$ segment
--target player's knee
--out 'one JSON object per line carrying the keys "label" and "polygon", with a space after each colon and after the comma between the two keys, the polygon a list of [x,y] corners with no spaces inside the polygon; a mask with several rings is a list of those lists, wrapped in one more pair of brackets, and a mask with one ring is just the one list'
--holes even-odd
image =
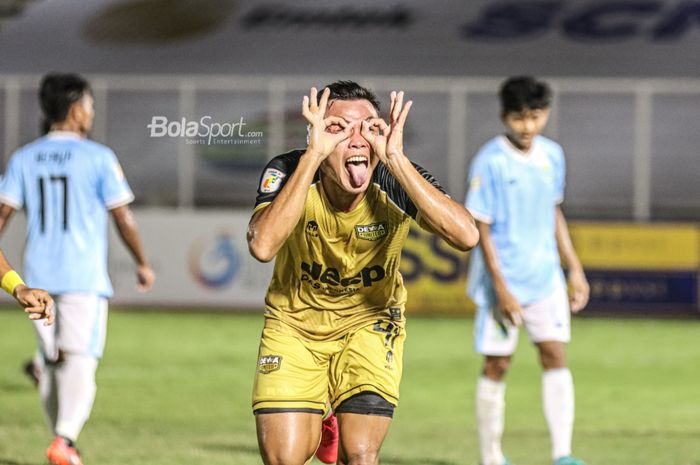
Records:
{"label": "player's knee", "polygon": [[503,379],[507,373],[510,365],[510,357],[492,356],[487,356],[484,365],[484,369],[483,373],[486,377],[495,381],[499,381]]}
{"label": "player's knee", "polygon": [[379,462],[379,450],[364,450],[362,451],[356,452],[348,455],[341,463],[344,465],[377,465]]}
{"label": "player's knee", "polygon": [[540,353],[540,359],[542,367],[545,370],[557,369],[566,367],[566,362],[565,347],[563,343],[553,342],[547,342],[545,343],[539,343],[538,345]]}
{"label": "player's knee", "polygon": [[265,465],[305,465],[310,459],[313,454],[312,453],[307,456],[303,456],[306,454],[300,454],[300,450],[293,450],[290,448],[266,448],[261,446],[261,455]]}

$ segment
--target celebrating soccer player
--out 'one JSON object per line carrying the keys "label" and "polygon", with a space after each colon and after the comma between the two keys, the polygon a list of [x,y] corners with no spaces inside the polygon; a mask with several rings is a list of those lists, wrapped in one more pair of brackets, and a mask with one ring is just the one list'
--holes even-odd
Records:
{"label": "celebrating soccer player", "polygon": [[141,290],[149,290],[155,278],[144,254],[135,220],[128,205],[134,198],[115,155],[109,148],[86,139],[94,118],[93,98],[88,82],[74,74],[49,74],[43,78],[39,94],[41,107],[50,130],[48,134],[17,150],[11,158],[0,188],[0,231],[6,226],[13,212],[25,207],[28,231],[25,253],[25,275],[30,284],[44,288],[56,297],[56,325],[47,327],[36,324],[42,362],[39,390],[47,417],[55,438],[47,450],[47,456],[51,465],[82,465],[81,459],[74,444],[91,411],[95,393],[95,372],[104,347],[107,318],[107,299],[113,292],[107,272],[107,241],[108,211],[112,215],[122,239],[136,260],[138,285]]}
{"label": "celebrating soccer player", "polygon": [[404,94],[392,92],[388,123],[379,117],[379,104],[372,92],[351,81],[339,81],[325,88],[319,96],[315,88],[303,99],[302,112],[308,123],[308,144],[305,150],[296,150],[272,159],[262,173],[255,209],[249,224],[248,241],[252,255],[263,262],[276,258],[272,280],[266,298],[265,324],[261,339],[253,400],[260,449],[265,465],[302,465],[312,458],[321,438],[323,416],[330,415],[329,404],[337,419],[337,431],[333,428],[335,416],[326,418],[324,433],[339,434],[339,442],[323,441],[326,450],[316,455],[325,462],[350,465],[377,464],[379,451],[398,401],[403,352],[406,292],[399,269],[400,255],[412,219],[462,251],[475,247],[479,237],[473,218],[464,207],[450,199],[434,178],[421,167],[411,162],[404,152],[403,130],[412,102],[404,103]]}
{"label": "celebrating soccer player", "polygon": [[[551,94],[547,85],[527,76],[506,80],[501,89],[502,120],[506,128],[505,134],[489,141],[480,149],[472,163],[466,205],[477,221],[481,242],[471,257],[468,292],[478,306],[475,328],[475,350],[485,356],[482,376],[478,379],[476,409],[482,465],[503,465],[508,463],[501,448],[505,408],[505,376],[517,344],[518,327],[523,325],[539,352],[543,373],[542,380],[543,406],[552,441],[552,455],[555,465],[583,465],[581,461],[570,455],[574,416],[574,393],[572,377],[566,365],[565,344],[570,340],[570,312],[579,312],[588,302],[589,288],[580,263],[571,244],[566,222],[559,205],[564,200],[565,162],[562,148],[556,143],[540,135],[548,121]],[[560,265],[560,255],[567,267],[572,294],[567,299],[567,286]]]}

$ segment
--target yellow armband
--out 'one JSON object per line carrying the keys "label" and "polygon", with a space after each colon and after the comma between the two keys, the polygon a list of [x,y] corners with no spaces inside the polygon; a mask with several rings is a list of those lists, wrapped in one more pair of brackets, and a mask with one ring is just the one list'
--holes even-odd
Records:
{"label": "yellow armband", "polygon": [[14,297],[14,291],[18,285],[25,285],[23,280],[15,270],[11,270],[4,275],[0,283],[2,288],[9,294]]}

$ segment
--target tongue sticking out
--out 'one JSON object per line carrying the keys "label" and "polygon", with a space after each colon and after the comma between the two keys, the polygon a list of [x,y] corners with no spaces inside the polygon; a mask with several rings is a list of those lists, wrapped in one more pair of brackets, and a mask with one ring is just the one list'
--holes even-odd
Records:
{"label": "tongue sticking out", "polygon": [[350,182],[353,188],[357,188],[361,187],[365,182],[367,178],[368,174],[368,168],[366,163],[347,163],[346,166],[348,172],[350,176]]}

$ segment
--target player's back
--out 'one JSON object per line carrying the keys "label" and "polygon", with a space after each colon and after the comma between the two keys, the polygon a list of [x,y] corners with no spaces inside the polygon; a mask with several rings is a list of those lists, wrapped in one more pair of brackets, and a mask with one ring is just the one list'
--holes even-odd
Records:
{"label": "player's back", "polygon": [[25,272],[28,283],[33,286],[43,287],[53,293],[80,292],[95,292],[109,297],[112,291],[107,274],[107,233],[108,221],[107,208],[130,202],[133,198],[113,152],[106,146],[81,138],[77,134],[54,132],[19,149],[10,161],[2,189],[3,201],[16,208],[24,206],[26,210],[28,234],[25,255]]}

